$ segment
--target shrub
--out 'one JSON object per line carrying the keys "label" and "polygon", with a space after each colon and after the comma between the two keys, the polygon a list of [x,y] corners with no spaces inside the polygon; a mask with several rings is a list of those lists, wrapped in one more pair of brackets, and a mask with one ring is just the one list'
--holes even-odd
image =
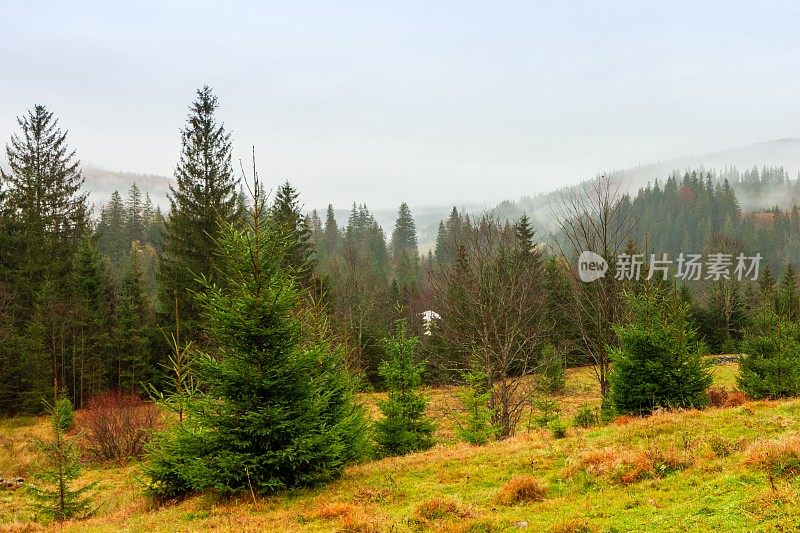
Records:
{"label": "shrub", "polygon": [[415,514],[421,519],[426,521],[437,520],[448,518],[466,518],[471,516],[471,512],[456,501],[447,498],[435,497],[421,503],[416,509]]}
{"label": "shrub", "polygon": [[553,420],[558,418],[559,409],[557,403],[553,400],[546,398],[538,398],[533,400],[533,407],[536,411],[536,415],[532,410],[532,422],[535,427],[544,428]]}
{"label": "shrub", "polygon": [[689,321],[689,307],[675,294],[669,295],[663,290],[649,286],[643,293],[626,295],[633,320],[630,325],[614,327],[620,342],[619,348],[611,349],[609,353],[612,364],[610,398],[618,412],[637,415],[650,414],[655,408],[702,407],[708,403],[706,391],[713,379],[710,370],[712,362],[706,356],[704,345],[697,339],[695,331]]}
{"label": "shrub", "polygon": [[458,419],[457,436],[462,440],[471,444],[480,445],[485,444],[496,437],[497,429],[492,422],[494,411],[488,407],[489,402],[493,392],[486,373],[478,371],[473,371],[465,375],[467,386],[460,396],[466,413]]}
{"label": "shrub", "polygon": [[756,467],[766,472],[771,476],[791,475],[796,476],[800,475],[800,435],[792,435],[774,439],[757,441],[746,450],[744,456],[744,464]]}
{"label": "shrub", "polygon": [[547,487],[535,477],[526,475],[514,477],[503,485],[496,496],[496,500],[503,505],[512,505],[517,503],[532,502],[543,500],[547,492]]}
{"label": "shrub", "polygon": [[563,391],[566,383],[566,370],[564,357],[561,356],[553,345],[547,343],[542,350],[541,357],[542,361],[538,384],[539,388],[544,392],[550,394],[558,393]]}
{"label": "shrub", "polygon": [[723,458],[728,456],[737,449],[737,443],[719,435],[713,434],[708,440],[708,445],[715,456]]}
{"label": "shrub", "polygon": [[708,390],[709,405],[713,407],[721,407],[725,408],[730,407],[735,407],[741,405],[747,401],[747,396],[741,391],[734,391],[719,387],[713,387]]}
{"label": "shrub", "polygon": [[143,454],[144,448],[159,420],[159,410],[154,404],[143,401],[136,395],[120,391],[112,391],[90,398],[87,402],[79,417],[80,426],[84,434],[86,450],[92,459],[99,461],[123,461],[133,458],[139,458]]}
{"label": "shrub", "polygon": [[549,428],[554,438],[559,439],[566,437],[567,429],[567,425],[560,418],[556,418],[551,420],[548,424],[548,428]]}
{"label": "shrub", "polygon": [[765,306],[756,313],[751,323],[747,328],[741,344],[741,350],[744,354],[740,359],[740,372],[737,380],[740,389],[753,399],[790,397],[800,394],[800,328],[783,316],[779,315],[770,306]]}
{"label": "shrub", "polygon": [[588,428],[598,424],[598,416],[596,410],[588,404],[585,404],[580,406],[573,419],[573,425],[583,428]]}
{"label": "shrub", "polygon": [[435,426],[425,415],[427,401],[418,391],[422,381],[421,375],[425,365],[413,362],[417,337],[407,337],[404,324],[401,320],[397,325],[397,330],[394,336],[385,340],[386,351],[388,359],[380,364],[379,373],[385,381],[388,391],[388,400],[379,402],[379,408],[384,417],[375,424],[377,447],[378,454],[382,456],[400,455],[429,448],[433,445],[433,433]]}

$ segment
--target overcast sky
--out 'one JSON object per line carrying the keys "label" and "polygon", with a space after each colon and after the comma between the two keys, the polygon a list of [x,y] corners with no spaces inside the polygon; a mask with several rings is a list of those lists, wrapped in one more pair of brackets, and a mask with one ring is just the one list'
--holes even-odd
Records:
{"label": "overcast sky", "polygon": [[0,134],[5,142],[16,126],[14,118],[36,103],[46,104],[60,119],[82,161],[110,169],[171,175],[179,150],[179,131],[197,86],[211,84],[220,99],[219,117],[233,134],[235,157],[245,157],[255,145],[262,178],[291,180],[299,187],[307,205],[347,207],[354,201],[385,208],[404,200],[419,205],[463,202],[486,203],[544,191],[594,175],[598,171],[722,149],[776,138],[800,136],[800,2],[754,2],[621,2],[444,2],[320,2],[86,1],[54,2],[0,0]]}

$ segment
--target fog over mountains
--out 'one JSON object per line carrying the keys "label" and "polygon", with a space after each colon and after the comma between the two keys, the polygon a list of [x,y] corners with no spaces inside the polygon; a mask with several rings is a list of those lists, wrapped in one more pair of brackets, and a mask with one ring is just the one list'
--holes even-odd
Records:
{"label": "fog over mountains", "polygon": [[[662,181],[673,172],[682,172],[688,169],[705,169],[720,172],[726,168],[735,167],[741,172],[757,167],[768,166],[782,166],[787,172],[790,179],[797,179],[800,168],[800,138],[788,138],[750,145],[702,155],[693,155],[622,169],[598,169],[598,173],[611,173],[622,181],[623,187],[633,194],[640,188],[656,180]],[[117,190],[124,194],[135,182],[143,192],[149,194],[154,204],[165,210],[169,207],[167,196],[172,178],[156,175],[113,171],[86,164],[83,168],[87,189],[91,192],[90,201],[97,209],[107,202],[112,192]],[[497,208],[500,213],[511,215],[524,212],[544,225],[548,216],[548,205],[556,198],[559,189],[574,184],[574,180],[567,177],[562,181],[553,181],[553,191],[546,193],[503,202],[499,206],[483,205],[478,198],[473,204],[457,204],[455,208],[471,213]],[[428,205],[411,205],[423,250],[435,240],[438,222],[447,217],[454,206],[448,203],[439,203],[445,199],[432,199]],[[740,198],[742,205],[746,210],[770,207],[781,199],[776,197],[764,197],[755,199]],[[389,232],[396,217],[396,209],[377,209],[372,212],[380,224]],[[334,205],[339,224],[345,224],[352,205]],[[323,217],[326,205],[306,206],[307,210],[317,209]],[[397,204],[405,200],[398,197]]]}

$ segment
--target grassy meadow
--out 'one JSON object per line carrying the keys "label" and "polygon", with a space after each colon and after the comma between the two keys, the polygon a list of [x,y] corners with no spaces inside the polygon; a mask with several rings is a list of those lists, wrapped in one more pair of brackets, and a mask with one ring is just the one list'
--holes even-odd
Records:
{"label": "grassy meadow", "polygon": [[[93,517],[57,526],[63,531],[193,531],[214,529],[228,531],[431,531],[473,532],[492,531],[786,531],[800,529],[800,400],[745,402],[731,394],[731,406],[659,413],[646,418],[619,417],[608,425],[585,429],[570,427],[565,438],[555,439],[548,430],[529,425],[526,415],[517,436],[479,448],[455,442],[452,412],[457,406],[454,389],[429,389],[430,413],[438,422],[437,446],[428,451],[351,466],[341,479],[321,488],[297,490],[266,498],[243,497],[221,502],[206,494],[157,508],[143,496],[137,465],[85,465],[82,481],[99,481],[94,498],[98,509]],[[46,418],[0,419],[0,476],[26,475],[34,460],[28,441],[48,431]],[[581,404],[600,404],[590,369],[570,369],[565,393],[555,397],[563,419],[570,420]],[[24,490],[0,489],[0,530],[33,531],[49,527],[32,521]],[[737,365],[728,362],[715,368],[715,388],[734,390]],[[377,394],[364,394],[363,398],[373,414]]]}

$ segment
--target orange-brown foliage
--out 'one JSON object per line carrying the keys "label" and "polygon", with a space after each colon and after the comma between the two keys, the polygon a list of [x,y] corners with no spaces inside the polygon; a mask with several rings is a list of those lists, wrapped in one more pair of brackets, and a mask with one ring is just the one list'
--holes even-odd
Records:
{"label": "orange-brown foliage", "polygon": [[504,505],[512,505],[517,503],[539,501],[543,500],[547,492],[547,487],[535,477],[527,475],[522,475],[514,477],[503,485],[498,492],[495,500]]}

